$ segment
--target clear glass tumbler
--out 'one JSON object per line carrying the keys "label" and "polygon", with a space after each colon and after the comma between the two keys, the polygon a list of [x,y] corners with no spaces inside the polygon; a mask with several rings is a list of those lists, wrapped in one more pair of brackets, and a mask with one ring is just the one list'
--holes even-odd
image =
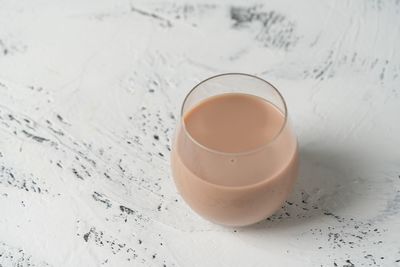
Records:
{"label": "clear glass tumbler", "polygon": [[[215,76],[207,79],[198,84],[189,92],[184,101],[181,110],[180,118],[173,141],[171,156],[171,165],[174,181],[179,192],[188,205],[196,212],[204,218],[215,223],[230,226],[246,226],[260,221],[271,215],[280,208],[292,190],[298,171],[298,147],[296,137],[289,122],[286,104],[282,96],[277,89],[265,80],[251,75],[238,73],[229,73]],[[211,97],[229,93],[252,95],[266,101],[277,109],[283,117],[279,130],[273,137],[251,150],[230,153],[209,147],[192,136],[187,129],[185,123],[185,117],[191,110]],[[232,183],[228,181],[242,181]]]}

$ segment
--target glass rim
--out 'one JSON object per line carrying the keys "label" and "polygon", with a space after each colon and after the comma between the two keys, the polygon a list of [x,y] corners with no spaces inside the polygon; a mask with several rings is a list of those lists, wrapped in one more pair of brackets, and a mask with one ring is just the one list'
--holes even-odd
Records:
{"label": "glass rim", "polygon": [[[269,82],[257,76],[249,74],[237,72],[230,73],[224,73],[215,75],[203,80],[194,86],[186,95],[184,99],[181,107],[180,116],[180,123],[185,133],[194,144],[205,150],[212,153],[217,154],[228,156],[239,156],[251,154],[258,152],[264,149],[274,143],[281,134],[285,128],[287,124],[288,120],[288,114],[287,105],[285,100],[279,90],[273,85]],[[284,121],[280,129],[276,135],[272,139],[266,143],[256,148],[247,151],[239,152],[225,152],[214,149],[206,146],[197,141],[189,132],[186,128],[184,117],[184,108],[187,101],[190,95],[201,85],[213,79],[218,78],[224,76],[245,76],[251,78],[256,79],[265,83],[271,87],[276,92],[283,104],[284,110]],[[271,102],[263,97],[257,96],[269,102]],[[252,96],[253,94],[248,93]],[[280,110],[277,106],[276,108]],[[271,103],[275,106],[275,104]]]}

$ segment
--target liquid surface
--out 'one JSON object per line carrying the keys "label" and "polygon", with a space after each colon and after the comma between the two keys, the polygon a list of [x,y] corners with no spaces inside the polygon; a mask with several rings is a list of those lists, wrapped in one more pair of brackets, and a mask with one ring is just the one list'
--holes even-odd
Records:
{"label": "liquid surface", "polygon": [[283,125],[285,119],[283,114],[272,104],[256,96],[234,93],[229,93],[208,98],[189,111],[184,117],[186,129],[197,142],[206,147],[217,151],[233,153],[250,151],[266,144],[276,137]]}

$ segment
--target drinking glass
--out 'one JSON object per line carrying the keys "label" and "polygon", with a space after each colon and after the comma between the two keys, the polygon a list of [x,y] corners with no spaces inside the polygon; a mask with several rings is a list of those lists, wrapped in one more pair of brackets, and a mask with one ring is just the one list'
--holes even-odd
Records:
{"label": "drinking glass", "polygon": [[[171,165],[174,181],[179,192],[187,204],[202,217],[215,223],[230,226],[244,226],[258,222],[268,217],[280,208],[292,190],[298,171],[298,149],[297,140],[288,119],[286,103],[278,90],[268,82],[255,76],[239,73],[227,73],[208,78],[197,85],[188,93],[182,105],[179,122],[172,142]],[[196,140],[185,128],[185,115],[200,103],[208,98],[227,93],[240,93],[259,97],[275,106],[284,117],[280,130],[275,137],[254,149],[237,153],[228,153],[210,148]],[[246,182],[240,184],[233,184],[218,182],[219,177],[232,177],[232,180],[241,180]]]}

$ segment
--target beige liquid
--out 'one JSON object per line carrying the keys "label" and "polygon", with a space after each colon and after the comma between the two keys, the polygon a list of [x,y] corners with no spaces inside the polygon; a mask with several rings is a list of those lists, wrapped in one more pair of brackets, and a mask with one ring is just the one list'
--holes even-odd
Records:
{"label": "beige liquid", "polygon": [[184,126],[177,131],[171,159],[174,178],[178,189],[185,200],[192,208],[205,218],[218,223],[228,225],[245,225],[257,222],[270,215],[281,206],[291,190],[295,179],[297,175],[298,163],[297,142],[281,111],[272,104],[256,96],[236,93],[229,93],[208,98],[184,114],[183,120]]}

